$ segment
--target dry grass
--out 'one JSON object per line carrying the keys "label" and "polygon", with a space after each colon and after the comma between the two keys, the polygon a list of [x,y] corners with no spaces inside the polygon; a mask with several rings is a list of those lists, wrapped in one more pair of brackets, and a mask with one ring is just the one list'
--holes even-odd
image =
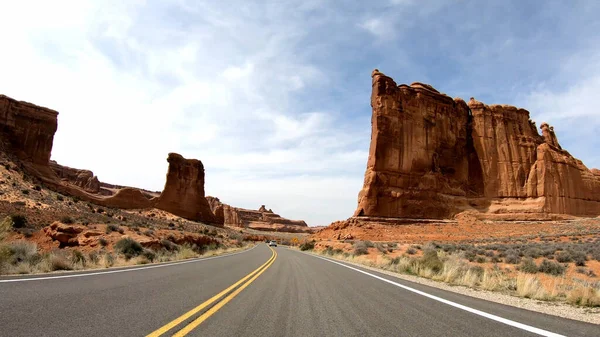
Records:
{"label": "dry grass", "polygon": [[511,294],[515,296],[547,301],[564,301],[574,305],[590,307],[600,306],[600,283],[571,284],[564,276],[553,276],[546,274],[535,274],[520,272],[515,275],[496,267],[486,268],[475,266],[467,261],[462,254],[454,254],[432,251],[420,257],[406,256],[390,257],[385,254],[373,255],[354,255],[327,250],[316,252],[337,259],[404,274],[414,275],[446,283],[477,289],[502,292]]}

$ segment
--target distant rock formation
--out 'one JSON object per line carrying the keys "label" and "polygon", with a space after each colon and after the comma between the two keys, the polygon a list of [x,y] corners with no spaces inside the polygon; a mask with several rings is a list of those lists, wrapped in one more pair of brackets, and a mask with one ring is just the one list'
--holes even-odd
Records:
{"label": "distant rock formation", "polygon": [[464,210],[472,210],[507,218],[520,214],[530,218],[543,218],[549,214],[567,214],[581,216],[597,216],[600,212],[600,178],[596,170],[590,171],[577,159],[561,148],[553,128],[544,122],[541,126],[542,136],[538,134],[535,123],[529,119],[529,111],[506,105],[486,105],[472,98],[468,103],[459,98],[453,99],[439,92],[429,85],[418,83],[398,86],[391,78],[376,70],[372,74],[371,105],[373,109],[371,142],[363,189],[359,194],[359,201],[355,216],[395,217],[402,218],[449,218]]}
{"label": "distant rock formation", "polygon": [[186,159],[180,155],[175,153],[169,153],[168,157],[169,167],[165,186],[156,204],[156,208],[162,209],[181,216],[188,219],[200,221],[206,221],[210,223],[216,223],[214,216],[205,197],[204,184],[204,180],[205,176],[204,167],[201,161],[194,159]]}
{"label": "distant rock formation", "polygon": [[217,198],[208,196],[207,199],[213,213],[218,214],[222,208],[224,224],[230,226],[269,231],[275,230],[285,232],[310,232],[311,228],[302,220],[290,220],[282,217],[263,205],[257,210],[252,210],[234,207],[223,203]]}
{"label": "distant rock formation", "polygon": [[204,167],[199,160],[183,158],[180,154],[170,153],[168,158],[169,166],[164,190],[157,198],[156,193],[139,189],[100,183],[92,171],[76,169],[60,165],[50,159],[54,134],[57,129],[57,120],[58,112],[49,109],[36,106],[30,103],[18,101],[0,94],[0,138],[10,147],[7,151],[19,158],[26,171],[37,178],[48,187],[64,194],[71,195],[102,206],[126,209],[158,208],[188,219],[222,226],[223,222],[215,218],[204,196]]}

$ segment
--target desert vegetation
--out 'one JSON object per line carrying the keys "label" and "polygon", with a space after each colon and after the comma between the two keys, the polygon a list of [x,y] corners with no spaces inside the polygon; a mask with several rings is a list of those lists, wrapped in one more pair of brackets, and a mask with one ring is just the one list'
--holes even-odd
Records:
{"label": "desert vegetation", "polygon": [[330,257],[398,273],[417,276],[454,285],[464,286],[477,289],[502,292],[521,297],[547,301],[563,301],[574,305],[590,307],[600,307],[600,279],[597,274],[600,263],[600,238],[586,240],[557,242],[551,244],[536,242],[505,244],[463,244],[430,242],[425,244],[399,245],[393,242],[377,242],[354,240],[348,240],[343,243],[310,242],[315,252]]}

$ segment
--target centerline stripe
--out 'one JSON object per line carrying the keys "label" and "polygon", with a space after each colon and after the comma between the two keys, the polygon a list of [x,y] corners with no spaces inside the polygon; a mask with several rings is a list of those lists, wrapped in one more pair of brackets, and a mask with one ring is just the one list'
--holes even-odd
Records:
{"label": "centerline stripe", "polygon": [[194,308],[146,336],[147,337],[157,337],[162,335],[207,307],[212,304],[247,280],[252,278],[248,283],[250,283],[258,276],[251,278],[256,274],[259,275],[275,260],[277,254],[273,249],[269,247],[272,251],[272,255],[269,260],[246,276],[211,298]]}
{"label": "centerline stripe", "polygon": [[274,257],[264,269],[263,269],[255,275],[247,282],[233,292],[206,312],[185,327],[174,335],[174,337],[181,337],[185,336],[195,328],[202,323],[235,297],[250,284],[272,265],[277,257],[277,253],[273,249]]}

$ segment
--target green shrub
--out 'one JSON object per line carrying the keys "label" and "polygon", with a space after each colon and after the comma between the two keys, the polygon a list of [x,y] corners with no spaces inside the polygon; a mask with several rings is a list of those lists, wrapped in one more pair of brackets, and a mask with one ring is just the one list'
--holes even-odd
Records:
{"label": "green shrub", "polygon": [[18,214],[12,214],[14,215],[10,215],[10,219],[12,222],[12,227],[15,228],[22,228],[26,226],[27,224],[27,220],[25,217],[25,216]]}
{"label": "green shrub", "polygon": [[52,271],[63,270],[72,270],[72,266],[69,262],[64,256],[56,254],[50,254],[49,259],[49,264],[50,268]]}
{"label": "green shrub", "polygon": [[72,253],[71,260],[73,264],[80,264],[85,267],[86,263],[86,259],[84,255],[81,251],[77,250],[73,250]]}
{"label": "green shrub", "polygon": [[415,248],[411,247],[409,247],[406,251],[407,254],[412,255],[416,254],[417,252],[417,250]]}
{"label": "green shrub", "polygon": [[106,227],[106,234],[117,231],[118,232],[120,228],[119,226],[112,224],[108,224]]}
{"label": "green shrub", "polygon": [[88,257],[89,261],[93,264],[97,264],[99,261],[99,257],[97,252],[90,252],[88,255]]}
{"label": "green shrub", "polygon": [[177,251],[179,248],[179,246],[173,242],[169,240],[165,239],[162,239],[161,242],[160,242],[164,249],[165,249],[168,251]]}
{"label": "green shrub", "polygon": [[127,260],[131,258],[139,255],[143,252],[144,248],[142,247],[140,243],[131,238],[127,237],[120,240],[116,243],[114,247],[116,251],[124,255]]}
{"label": "green shrub", "polygon": [[313,250],[315,246],[315,242],[313,241],[309,241],[302,243],[299,247],[301,251]]}
{"label": "green shrub", "polygon": [[358,241],[353,244],[354,251],[354,255],[360,256],[358,255],[364,255],[368,254],[368,244],[364,241]]}
{"label": "green shrub", "polygon": [[541,272],[552,275],[556,276],[561,275],[563,274],[566,268],[562,265],[559,263],[552,261],[551,261],[544,259],[540,264],[538,269],[540,273]]}
{"label": "green shrub", "polygon": [[73,224],[74,222],[74,221],[71,217],[67,216],[65,216],[61,218],[60,221],[65,224]]}
{"label": "green shrub", "polygon": [[556,260],[559,262],[564,263],[572,261],[572,257],[570,253],[566,251],[562,251],[556,254]]}
{"label": "green shrub", "polygon": [[518,268],[521,271],[527,273],[537,273],[538,271],[538,267],[533,259],[529,258],[527,258],[523,260]]}
{"label": "green shrub", "polygon": [[425,249],[424,254],[419,260],[422,266],[433,271],[434,272],[439,272],[443,267],[443,263],[439,258],[437,251],[438,250],[430,249]]}
{"label": "green shrub", "polygon": [[156,253],[153,251],[149,249],[144,249],[142,253],[142,257],[143,255],[148,261],[152,262],[154,261],[156,257]]}
{"label": "green shrub", "polygon": [[577,267],[578,266],[586,266],[587,256],[585,253],[578,251],[574,252],[572,252],[571,256]]}
{"label": "green shrub", "polygon": [[106,239],[103,238],[99,238],[98,241],[99,244],[103,247],[107,246],[108,243]]}

